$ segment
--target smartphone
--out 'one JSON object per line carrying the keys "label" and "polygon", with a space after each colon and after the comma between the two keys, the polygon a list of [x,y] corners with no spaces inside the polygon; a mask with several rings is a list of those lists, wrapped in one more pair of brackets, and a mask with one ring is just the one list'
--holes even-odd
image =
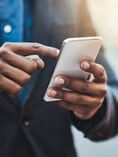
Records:
{"label": "smartphone", "polygon": [[69,38],[63,41],[62,48],[61,46],[60,54],[57,61],[54,72],[53,73],[47,89],[44,96],[44,99],[46,102],[57,101],[60,99],[56,99],[48,97],[47,92],[48,89],[54,87],[54,80],[56,76],[63,75],[72,77],[87,80],[88,78],[88,77],[90,74],[81,70],[80,67],[80,63],[82,60],[86,60],[95,61],[96,58],[98,53],[100,50],[102,43],[102,38],[100,37],[88,37],[84,38]]}

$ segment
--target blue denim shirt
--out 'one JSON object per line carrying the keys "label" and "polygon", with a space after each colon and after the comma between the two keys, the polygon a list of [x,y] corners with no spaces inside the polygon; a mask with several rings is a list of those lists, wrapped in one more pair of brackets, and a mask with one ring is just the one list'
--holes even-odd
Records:
{"label": "blue denim shirt", "polygon": [[[15,42],[30,41],[32,40],[32,36],[31,31],[32,24],[30,6],[29,0],[0,0],[0,42],[1,44],[5,42]],[[33,87],[33,81],[34,83],[36,78],[37,77],[33,76],[29,83],[25,85],[23,89],[21,91],[18,98],[19,98],[20,102],[22,103],[28,98],[29,94],[31,91]]]}
{"label": "blue denim shirt", "polygon": [[[31,17],[29,9],[30,9],[29,6],[28,0],[0,0],[0,41],[1,43],[8,42],[13,42],[30,41],[31,39],[31,33],[30,35],[31,29]],[[10,26],[10,31],[9,29]],[[9,30],[4,30],[7,29]]]}

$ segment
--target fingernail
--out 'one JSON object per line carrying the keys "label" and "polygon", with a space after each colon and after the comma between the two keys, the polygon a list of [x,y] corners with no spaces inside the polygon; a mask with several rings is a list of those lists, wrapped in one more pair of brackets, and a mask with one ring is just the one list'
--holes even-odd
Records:
{"label": "fingernail", "polygon": [[90,64],[87,62],[82,62],[81,64],[81,68],[84,70],[88,70],[90,68]]}
{"label": "fingernail", "polygon": [[57,49],[57,53],[56,51],[57,55],[59,55],[60,51],[60,50]]}
{"label": "fingernail", "polygon": [[49,97],[55,97],[57,95],[57,91],[56,91],[53,89],[49,89],[47,93]]}
{"label": "fingernail", "polygon": [[56,77],[55,80],[55,84],[59,85],[63,85],[65,81],[64,80],[64,79],[60,77]]}

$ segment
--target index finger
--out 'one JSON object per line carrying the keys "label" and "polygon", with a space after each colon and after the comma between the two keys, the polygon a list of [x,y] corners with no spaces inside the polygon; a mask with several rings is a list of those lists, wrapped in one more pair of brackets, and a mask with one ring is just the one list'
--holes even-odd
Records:
{"label": "index finger", "polygon": [[101,82],[102,81],[103,82],[107,82],[107,75],[105,70],[103,66],[99,64],[92,62],[83,61],[81,64],[81,69],[87,72],[88,72],[92,73],[95,79],[94,81]]}
{"label": "index finger", "polygon": [[24,56],[36,54],[38,55],[47,56],[55,58],[57,58],[59,53],[59,50],[55,48],[43,45],[44,44],[36,43],[28,43],[22,42],[24,43],[5,43],[3,46],[3,47],[8,48],[12,51],[20,55]]}

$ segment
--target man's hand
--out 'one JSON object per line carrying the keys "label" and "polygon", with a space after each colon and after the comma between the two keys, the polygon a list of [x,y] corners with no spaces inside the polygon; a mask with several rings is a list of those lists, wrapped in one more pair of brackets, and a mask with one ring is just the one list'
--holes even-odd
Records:
{"label": "man's hand", "polygon": [[[8,94],[17,95],[21,88],[30,78],[32,73],[38,69],[42,69],[44,66],[44,62],[38,56],[38,59],[33,57],[30,57],[29,55],[36,55],[49,56],[55,58],[58,56],[58,51],[57,49],[42,45],[43,44],[33,43],[6,43],[1,47],[0,48],[0,91],[4,91],[10,93]],[[27,56],[29,56],[29,57],[25,57]]]}
{"label": "man's hand", "polygon": [[[94,80],[91,82],[78,79],[65,76],[57,76],[55,79],[55,87],[57,88],[49,89],[48,94],[51,97],[58,98],[62,100],[57,102],[56,103],[65,108],[74,112],[76,116],[80,119],[85,120],[92,118],[96,113],[101,106],[102,106],[107,90],[107,76],[105,70],[101,65],[91,62],[91,63],[87,61],[83,61],[82,63],[81,61],[81,69],[94,75]],[[71,90],[72,91],[66,91],[61,88],[64,87],[65,87]]]}

